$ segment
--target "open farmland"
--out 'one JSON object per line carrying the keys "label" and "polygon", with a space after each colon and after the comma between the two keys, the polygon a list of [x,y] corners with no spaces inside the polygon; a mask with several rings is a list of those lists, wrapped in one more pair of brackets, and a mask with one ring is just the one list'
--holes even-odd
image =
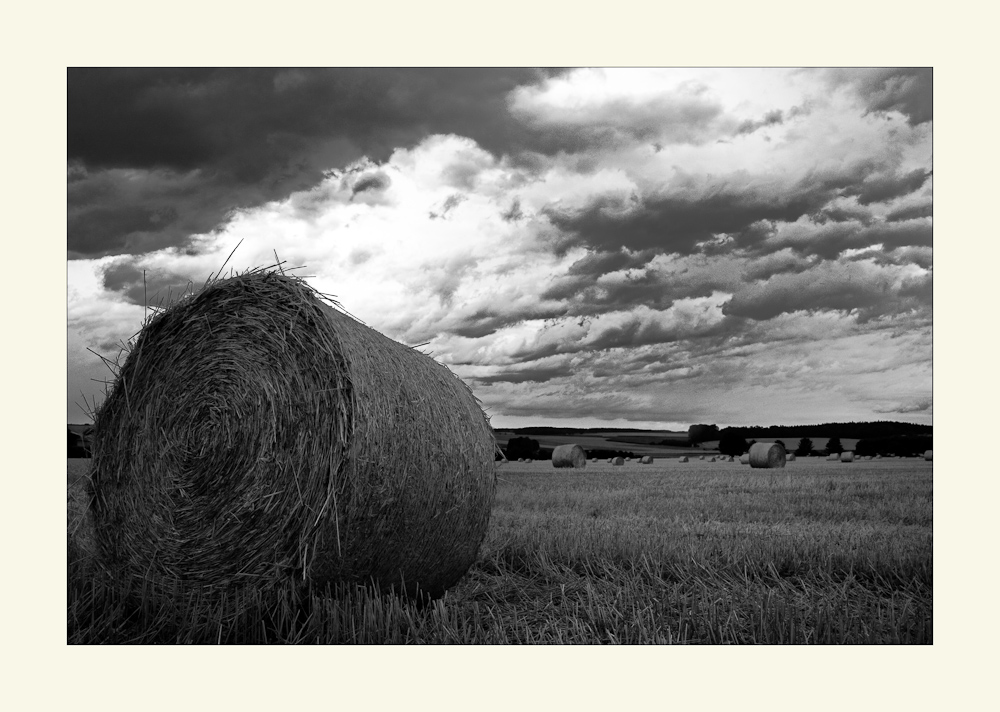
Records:
{"label": "open farmland", "polygon": [[[341,591],[338,600],[311,599],[307,603],[257,599],[240,602],[240,615],[196,602],[180,609],[165,610],[111,599],[70,542],[69,641],[78,642],[579,643],[932,643],[932,465],[916,458],[835,464],[814,458],[789,463],[785,469],[766,470],[725,462],[658,460],[651,465],[590,463],[584,469],[556,470],[547,462],[504,464],[498,468],[497,495],[487,539],[473,568],[443,599],[424,609],[358,590]],[[78,476],[88,460],[69,461]]]}

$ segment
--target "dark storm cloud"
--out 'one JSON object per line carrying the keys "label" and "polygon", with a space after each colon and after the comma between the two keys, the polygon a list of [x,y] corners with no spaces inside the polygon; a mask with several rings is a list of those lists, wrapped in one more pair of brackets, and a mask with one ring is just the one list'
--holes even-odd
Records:
{"label": "dark storm cloud", "polygon": [[782,110],[774,110],[765,114],[763,118],[757,121],[751,120],[747,120],[741,123],[737,128],[736,135],[741,135],[750,134],[762,128],[770,126],[783,124],[784,119]]}
{"label": "dark storm cloud", "polygon": [[[500,154],[529,146],[535,139],[507,113],[506,96],[515,87],[541,80],[554,72],[525,69],[342,69],[316,70],[252,69],[100,69],[72,68],[68,71],[67,158],[70,164],[69,201],[77,207],[68,214],[68,247],[71,257],[141,252],[166,245],[182,245],[191,232],[206,232],[223,223],[234,209],[252,207],[316,185],[327,168],[344,165],[365,155],[377,161],[385,160],[395,147],[414,144],[431,133],[455,133],[471,137],[488,150]],[[162,191],[173,191],[179,220],[156,223],[145,218],[161,208]],[[146,182],[158,190],[140,190]]]}
{"label": "dark storm cloud", "polygon": [[391,185],[391,181],[385,173],[379,172],[362,176],[354,185],[352,191],[352,196],[367,191],[383,191]]}
{"label": "dark storm cloud", "polygon": [[917,218],[931,217],[933,213],[933,205],[929,203],[924,204],[902,207],[889,212],[886,216],[886,221],[893,222],[905,221]]}
{"label": "dark storm cloud", "polygon": [[639,208],[620,216],[608,210],[608,199],[598,200],[581,211],[568,213],[552,208],[544,209],[550,221],[562,230],[573,233],[585,245],[601,250],[620,245],[636,250],[651,249],[667,253],[690,254],[700,251],[697,245],[719,233],[735,234],[739,245],[755,244],[767,236],[753,227],[761,221],[778,221],[793,222],[801,216],[816,211],[835,195],[834,187],[820,183],[813,185],[801,185],[787,191],[771,191],[749,187],[742,190],[725,185],[711,188],[700,195],[690,197],[658,196],[646,199]]}
{"label": "dark storm cloud", "polygon": [[909,124],[916,126],[933,120],[932,87],[932,68],[839,68],[834,69],[819,70],[833,87],[848,85],[855,91],[864,104],[868,113],[881,113],[897,111],[905,115]]}
{"label": "dark storm cloud", "polygon": [[491,376],[476,377],[472,379],[483,384],[506,383],[543,383],[558,378],[572,376],[574,372],[572,365],[567,362],[562,364],[551,366],[538,366],[531,368],[510,371]]}
{"label": "dark storm cloud", "polygon": [[849,196],[857,196],[858,204],[865,205],[887,201],[913,192],[922,187],[932,173],[923,169],[916,169],[908,173],[901,175],[894,173],[870,176],[858,185],[851,186],[844,190],[843,194]]}
{"label": "dark storm cloud", "polygon": [[195,286],[189,278],[182,275],[156,270],[145,270],[129,259],[113,263],[104,269],[102,280],[106,290],[119,292],[134,304],[156,306],[162,304],[167,305]]}
{"label": "dark storm cloud", "polygon": [[863,323],[879,316],[930,308],[931,275],[926,275],[905,280],[897,287],[888,274],[870,272],[848,263],[831,268],[790,275],[784,274],[775,276],[765,282],[753,283],[741,290],[723,306],[723,314],[764,321],[783,313],[825,311],[858,312],[858,320]]}

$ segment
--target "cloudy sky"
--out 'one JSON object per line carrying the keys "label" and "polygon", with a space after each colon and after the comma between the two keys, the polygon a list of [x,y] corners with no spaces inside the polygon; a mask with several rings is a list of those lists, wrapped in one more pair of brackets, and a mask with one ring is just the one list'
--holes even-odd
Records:
{"label": "cloudy sky", "polygon": [[498,428],[528,424],[684,428],[691,424],[793,424],[853,420],[931,422],[932,136],[931,72],[917,69],[715,69],[435,70],[70,70],[68,76],[68,421],[86,422],[85,405],[100,401],[107,369],[92,350],[112,358],[142,324],[145,297],[152,303],[204,282],[239,244],[227,266],[238,270],[274,262],[274,252],[358,318],[392,338],[431,353],[469,383]]}

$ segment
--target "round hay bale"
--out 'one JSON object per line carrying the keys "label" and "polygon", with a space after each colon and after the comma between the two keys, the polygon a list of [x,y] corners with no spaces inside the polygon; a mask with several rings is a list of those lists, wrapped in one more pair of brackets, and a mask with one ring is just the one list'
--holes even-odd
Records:
{"label": "round hay bale", "polygon": [[592,458],[591,461],[593,463],[597,463],[597,458],[595,457],[596,458]]}
{"label": "round hay bale", "polygon": [[705,456],[703,455],[702,454],[699,458],[699,460],[703,461],[705,460]]}
{"label": "round hay bale", "polygon": [[785,467],[786,461],[786,451],[780,444],[772,443],[759,442],[752,445],[748,453],[748,459],[749,463],[752,468],[781,468]]}
{"label": "round hay bale", "polygon": [[841,453],[840,460],[842,462],[854,462],[855,458],[855,453],[852,451],[845,451]]}
{"label": "round hay bale", "polygon": [[749,454],[745,453],[746,454],[741,455],[739,461],[742,464],[749,464],[750,460],[749,459]]}
{"label": "round hay bale", "polygon": [[830,453],[826,458],[827,461],[838,461],[840,460],[840,456],[836,453]]}
{"label": "round hay bale", "polygon": [[639,459],[640,464],[652,464],[653,460],[652,456],[648,455],[646,455]]}
{"label": "round hay bale", "polygon": [[716,460],[715,457],[710,457],[708,460],[708,462],[712,462],[713,464]]}
{"label": "round hay bale", "polygon": [[437,597],[458,581],[473,563],[487,529],[496,483],[494,436],[476,397],[458,377],[428,356],[392,340],[335,309],[302,280],[274,272],[258,270],[211,283],[145,322],[96,418],[92,478],[94,527],[101,564],[119,585],[154,599],[194,590],[204,597],[247,587],[262,594],[311,583],[320,587],[341,582],[371,584],[412,597]]}
{"label": "round hay bale", "polygon": [[735,459],[733,456],[729,456],[727,462],[729,462],[731,463],[735,461]]}
{"label": "round hay bale", "polygon": [[560,468],[570,467],[579,468],[585,467],[587,462],[586,453],[582,447],[576,444],[565,444],[557,446],[553,451],[552,456],[552,461],[553,467]]}
{"label": "round hay bale", "polygon": [[607,462],[608,464],[612,464],[613,460],[613,458],[608,458]]}
{"label": "round hay bale", "polygon": [[874,459],[882,459],[882,455],[880,454],[876,454],[878,455],[874,456]]}
{"label": "round hay bale", "polygon": [[615,466],[623,466],[624,464],[624,459],[621,457],[616,457],[612,459],[612,464]]}
{"label": "round hay bale", "polygon": [[524,463],[523,462],[525,461],[524,458],[518,458],[518,462]]}
{"label": "round hay bale", "polygon": [[795,454],[793,453],[789,453],[787,456],[787,461],[794,461],[796,458]]}
{"label": "round hay bale", "polygon": [[631,457],[627,457],[623,459],[625,459],[625,461],[631,461]]}
{"label": "round hay bale", "polygon": [[689,462],[689,458],[687,456],[683,456],[679,458],[679,462],[685,463]]}
{"label": "round hay bale", "polygon": [[923,459],[926,461],[932,461],[932,450],[928,449],[930,450],[925,451],[923,455]]}

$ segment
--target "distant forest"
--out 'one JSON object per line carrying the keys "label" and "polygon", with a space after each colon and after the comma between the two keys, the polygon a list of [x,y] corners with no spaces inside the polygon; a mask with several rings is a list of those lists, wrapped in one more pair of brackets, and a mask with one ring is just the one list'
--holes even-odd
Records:
{"label": "distant forest", "polygon": [[[833,437],[863,439],[910,435],[931,435],[933,426],[893,421],[865,422],[826,423],[811,425],[781,425],[730,427],[719,430],[718,435],[727,434],[747,438],[772,437],[817,437],[826,438]],[[555,435],[567,435],[606,432],[631,432],[635,433],[660,432],[634,428],[582,428],[530,427],[497,429],[522,434]]]}
{"label": "distant forest", "polygon": [[792,426],[778,425],[723,428],[719,433],[745,437],[778,437],[782,436],[793,437],[832,437],[865,439],[912,435],[932,435],[932,425],[925,425],[892,421],[876,421],[874,422],[850,422]]}

